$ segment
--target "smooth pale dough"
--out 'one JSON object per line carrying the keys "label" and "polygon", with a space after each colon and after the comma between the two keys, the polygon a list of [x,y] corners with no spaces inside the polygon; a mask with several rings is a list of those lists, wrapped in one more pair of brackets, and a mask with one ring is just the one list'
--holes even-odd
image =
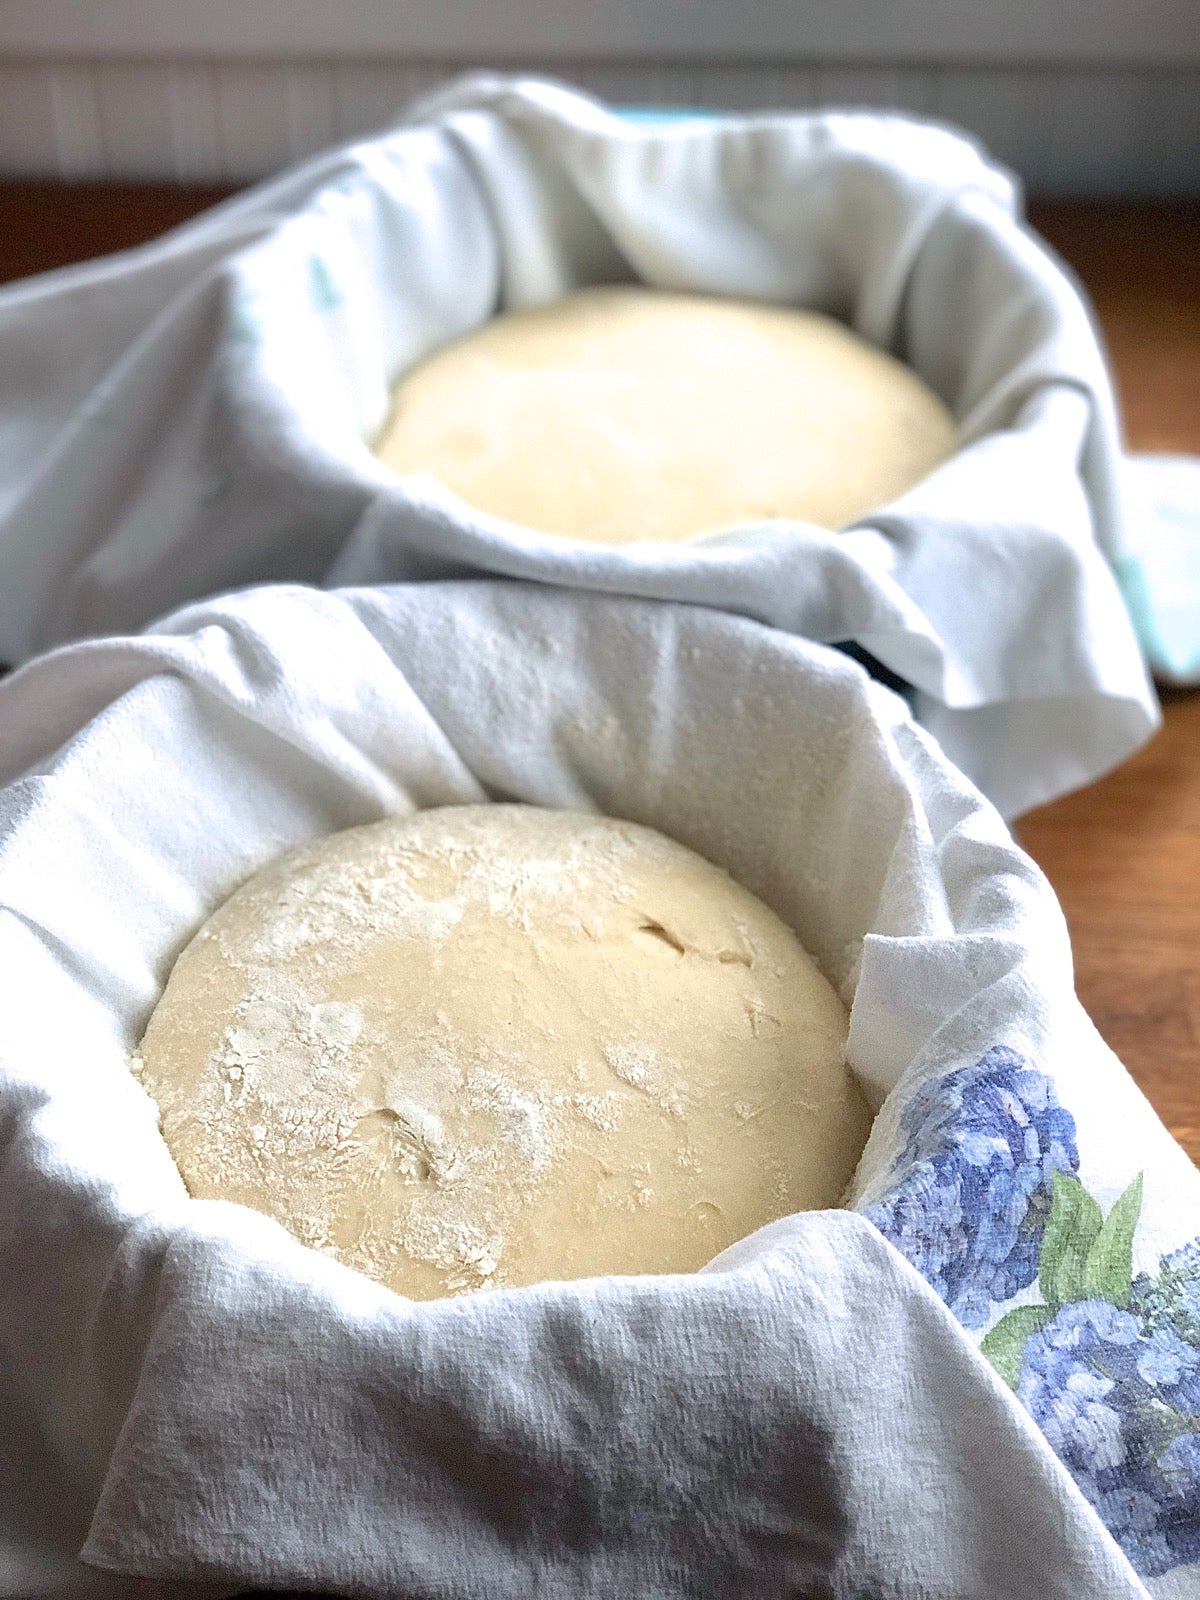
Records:
{"label": "smooth pale dough", "polygon": [[640,825],[514,804],[439,808],[340,832],[292,853],[256,874],[211,916],[178,958],[133,1065],[160,1109],[162,1131],[192,1196],[240,1201],[276,1218],[302,1240],[414,1298],[596,1274],[692,1271],[761,1224],[794,1210],[837,1205],[860,1157],[871,1118],[843,1060],[848,1018],[837,996],[788,928],[754,896],[696,854]]}
{"label": "smooth pale dough", "polygon": [[770,518],[800,518],[834,531],[900,495],[955,450],[955,425],[945,406],[911,370],[827,316],[778,306],[623,285],[583,290],[536,309],[500,316],[416,366],[395,388],[392,415],[375,449],[382,462],[400,474],[429,474],[474,508],[539,531],[610,545],[646,539],[675,541]]}

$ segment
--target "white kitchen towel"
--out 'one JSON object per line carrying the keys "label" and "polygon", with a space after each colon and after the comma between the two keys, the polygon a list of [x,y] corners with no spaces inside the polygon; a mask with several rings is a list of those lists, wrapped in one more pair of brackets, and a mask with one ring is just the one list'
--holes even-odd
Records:
{"label": "white kitchen towel", "polygon": [[[77,1548],[97,1584],[134,1573],[175,1595],[273,1585],[412,1600],[811,1595],[936,1600],[1200,1594],[1200,1179],[1077,1004],[1064,922],[1049,887],[998,817],[887,690],[837,651],[710,609],[477,579],[342,591],[270,587],[191,607],[142,637],[79,643],[32,662],[0,689],[0,1407],[20,1424],[0,1433],[10,1570],[57,1572],[60,1596],[87,1593]],[[236,1206],[188,1200],[128,1060],[179,948],[215,904],[265,859],[325,831],[411,808],[492,798],[598,811],[654,825],[726,867],[793,925],[852,1007],[848,1056],[878,1114],[848,1210],[781,1219],[691,1277],[600,1279],[413,1305],[298,1244],[273,1222]]]}
{"label": "white kitchen towel", "polygon": [[[916,715],[1007,816],[1092,779],[1131,752],[1157,725],[1157,706],[1110,566],[1124,547],[1113,398],[1102,357],[1077,288],[1019,220],[1014,182],[961,135],[893,114],[830,113],[631,123],[584,96],[541,81],[470,78],[417,105],[401,127],[315,160],[136,251],[17,285],[0,294],[0,658],[13,662],[67,638],[134,629],[179,602],[264,579],[350,583],[491,573],[594,590],[703,602],[826,642],[854,641],[913,687]],[[836,535],[794,520],[746,526],[686,544],[603,548],[534,532],[475,512],[429,480],[393,476],[368,448],[387,416],[390,386],[411,363],[500,310],[541,302],[585,283],[625,279],[822,308],[913,366],[952,407],[962,445],[955,457],[894,503]]]}

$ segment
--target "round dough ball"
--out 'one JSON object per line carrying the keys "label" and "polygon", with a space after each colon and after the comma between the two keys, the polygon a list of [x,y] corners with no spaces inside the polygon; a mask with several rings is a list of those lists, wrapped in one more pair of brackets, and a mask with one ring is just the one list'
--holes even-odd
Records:
{"label": "round dough ball", "polygon": [[787,926],[723,871],[650,829],[621,821],[515,805],[438,808],[336,833],[260,870],[207,921],[179,957],[143,1039],[136,1071],[160,1108],[162,1131],[192,1196],[239,1201],[275,1217],[302,1240],[413,1298],[598,1274],[692,1271],[763,1223],[796,1210],[838,1204],[869,1132],[869,1113],[845,1064],[846,1011]]}
{"label": "round dough ball", "polygon": [[428,473],[476,509],[540,531],[606,544],[687,538],[765,519],[797,517],[834,531],[900,495],[955,450],[955,427],[947,408],[911,370],[827,316],[780,306],[625,286],[587,289],[541,307],[499,317],[423,361],[397,384],[391,416],[375,451],[397,474]]}

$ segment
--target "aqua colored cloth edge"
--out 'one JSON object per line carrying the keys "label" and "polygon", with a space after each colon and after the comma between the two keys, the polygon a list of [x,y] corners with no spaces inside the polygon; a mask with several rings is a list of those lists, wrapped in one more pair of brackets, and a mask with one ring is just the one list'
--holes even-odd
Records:
{"label": "aqua colored cloth edge", "polygon": [[1152,670],[1161,680],[1178,685],[1200,684],[1200,457],[1170,454],[1131,455],[1128,464],[1130,498],[1135,511],[1130,520],[1130,549],[1115,563],[1117,576],[1138,637]]}
{"label": "aqua colored cloth edge", "polygon": [[676,107],[633,104],[614,108],[621,117],[636,123],[649,123],[679,121],[718,121],[723,113],[708,109],[684,106]]}

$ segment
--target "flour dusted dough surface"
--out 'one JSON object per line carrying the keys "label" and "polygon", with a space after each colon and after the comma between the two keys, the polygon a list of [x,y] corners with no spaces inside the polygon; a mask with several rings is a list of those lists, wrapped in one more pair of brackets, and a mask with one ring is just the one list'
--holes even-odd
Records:
{"label": "flour dusted dough surface", "polygon": [[626,286],[585,289],[546,306],[501,316],[422,362],[396,386],[392,415],[375,449],[398,474],[428,473],[475,508],[537,530],[610,545],[642,540],[679,540],[762,519],[795,517],[835,531],[911,487],[955,449],[955,426],[945,406],[912,371],[829,317],[779,306]]}
{"label": "flour dusted dough surface", "polygon": [[439,808],[333,834],[262,869],[212,915],[179,957],[134,1065],[160,1109],[163,1134],[193,1196],[240,1201],[277,1218],[302,1240],[412,1297],[607,1273],[693,1270],[764,1222],[798,1209],[837,1205],[864,1145],[870,1116],[842,1060],[848,1019],[836,995],[782,921],[720,870],[654,831],[625,822],[514,805]]}

